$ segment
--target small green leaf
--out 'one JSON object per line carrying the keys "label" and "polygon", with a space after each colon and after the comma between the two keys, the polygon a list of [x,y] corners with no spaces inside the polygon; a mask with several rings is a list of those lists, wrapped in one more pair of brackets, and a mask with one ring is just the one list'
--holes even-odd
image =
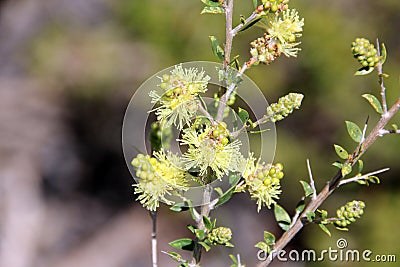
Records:
{"label": "small green leaf", "polygon": [[178,239],[173,241],[169,243],[169,245],[177,249],[179,249],[193,251],[194,245],[194,241],[192,239],[188,238],[181,238],[183,239]]}
{"label": "small green leaf", "polygon": [[340,169],[342,169],[343,165],[343,164],[339,162],[336,162],[332,163],[332,165]]}
{"label": "small green leaf", "polygon": [[387,57],[387,51],[386,47],[384,43],[381,43],[381,57],[382,55],[381,61],[382,66],[385,62]]}
{"label": "small green leaf", "polygon": [[305,207],[305,202],[302,198],[302,200],[300,200],[296,206],[296,210],[295,208],[296,213],[299,213],[300,215],[301,211],[302,213]]}
{"label": "small green leaf", "polygon": [[321,229],[329,236],[331,237],[331,234],[327,227],[323,224],[318,224]]}
{"label": "small green leaf", "polygon": [[397,125],[395,124],[393,124],[391,125],[394,131],[397,131],[399,129]]}
{"label": "small green leaf", "polygon": [[353,122],[349,121],[346,121],[346,124],[347,130],[350,136],[355,142],[359,143],[361,140],[362,136],[362,132],[358,125]]}
{"label": "small green leaf", "polygon": [[176,204],[169,209],[176,212],[178,212],[185,211],[189,209],[189,206],[188,208],[187,203],[178,203]]}
{"label": "small green leaf", "polygon": [[366,99],[375,110],[377,112],[382,115],[383,111],[381,104],[377,98],[373,95],[369,94],[363,94],[362,97]]}
{"label": "small green leaf", "polygon": [[356,71],[354,75],[357,76],[361,76],[366,75],[370,73],[374,70],[374,67],[364,67],[362,68],[361,68],[357,71]]}
{"label": "small green leaf", "polygon": [[241,175],[235,174],[231,174],[229,177],[229,185],[234,186],[236,186],[239,181],[241,177]]}
{"label": "small green leaf", "polygon": [[211,249],[210,245],[206,244],[208,243],[202,242],[198,242],[198,244],[200,244],[207,252]]}
{"label": "small green leaf", "polygon": [[312,222],[315,217],[315,213],[312,211],[308,211],[306,214],[307,220],[310,222]]}
{"label": "small green leaf", "polygon": [[368,179],[369,182],[376,184],[380,184],[380,179],[376,176],[369,176]]}
{"label": "small green leaf", "polygon": [[194,230],[195,232],[196,237],[200,240],[204,240],[205,236],[205,231],[200,229],[196,229]]}
{"label": "small green leaf", "polygon": [[352,170],[352,166],[350,164],[346,163],[344,164],[343,165],[343,166],[341,170],[342,176],[343,177],[344,177],[349,174],[350,174]]}
{"label": "small green leaf", "polygon": [[363,167],[364,165],[362,160],[358,160],[358,172],[361,173],[363,169]]}
{"label": "small green leaf", "polygon": [[221,188],[219,187],[214,188],[214,189],[221,197],[223,194],[223,192]]}
{"label": "small green leaf", "polygon": [[300,180],[300,182],[302,186],[304,191],[305,197],[307,197],[311,196],[314,192],[311,186],[307,182]]}
{"label": "small green leaf", "polygon": [[166,252],[166,254],[172,258],[174,260],[178,262],[180,262],[182,258],[182,257],[179,253],[168,251],[170,252]]}
{"label": "small green leaf", "polygon": [[227,247],[234,247],[234,245],[230,242],[226,242],[225,245]]}
{"label": "small green leaf", "polygon": [[201,0],[202,2],[208,6],[215,7],[220,6],[220,4],[217,0],[216,2],[211,0]]}
{"label": "small green leaf", "polygon": [[258,1],[257,0],[253,0],[253,5],[254,9],[256,9],[258,5]]}
{"label": "small green leaf", "polygon": [[203,220],[204,226],[205,226],[207,230],[211,231],[213,229],[213,225],[209,218],[205,216],[203,216]]}
{"label": "small green leaf", "polygon": [[264,251],[269,254],[271,250],[271,247],[264,242],[258,242],[255,246],[255,247],[260,249]]}
{"label": "small green leaf", "polygon": [[211,42],[212,51],[214,55],[218,57],[221,61],[224,60],[224,49],[220,46],[218,41],[215,36],[209,36],[209,38]]}
{"label": "small green leaf", "polygon": [[194,226],[192,225],[188,225],[187,228],[193,233],[195,233],[195,229],[196,230]]}
{"label": "small green leaf", "polygon": [[223,14],[225,13],[224,8],[218,6],[214,7],[210,6],[205,6],[207,7],[204,7],[200,14]]}
{"label": "small green leaf", "polygon": [[248,29],[253,26],[263,18],[261,16],[257,16],[256,18],[252,20],[245,24],[244,25],[239,31],[240,32],[242,32]]}
{"label": "small green leaf", "polygon": [[267,231],[264,231],[264,239],[266,244],[269,245],[274,245],[275,243],[275,236],[271,233]]}
{"label": "small green leaf", "polygon": [[287,231],[288,230],[291,223],[291,219],[289,215],[284,208],[277,204],[275,204],[274,207],[274,214],[279,226],[285,231]]}
{"label": "small green leaf", "polygon": [[237,264],[237,260],[235,256],[233,254],[229,254],[230,259],[234,262],[233,263]]}
{"label": "small green leaf", "polygon": [[344,159],[348,159],[348,155],[349,155],[347,151],[342,147],[339,145],[334,144],[334,147],[337,154],[340,158]]}
{"label": "small green leaf", "polygon": [[238,111],[238,115],[243,124],[245,124],[249,118],[249,114],[246,110],[239,107]]}
{"label": "small green leaf", "polygon": [[369,181],[361,180],[357,180],[357,183],[361,185],[369,185],[368,182]]}

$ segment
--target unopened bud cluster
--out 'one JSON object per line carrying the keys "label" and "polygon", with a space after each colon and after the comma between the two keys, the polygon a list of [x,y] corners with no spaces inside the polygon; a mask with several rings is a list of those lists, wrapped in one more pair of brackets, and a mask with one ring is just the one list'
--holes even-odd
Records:
{"label": "unopened bud cluster", "polygon": [[230,240],[231,240],[232,236],[232,232],[230,228],[224,227],[217,227],[219,228],[214,228],[207,236],[212,245],[227,245]]}
{"label": "unopened bud cluster", "polygon": [[340,220],[337,220],[333,223],[339,228],[345,228],[352,223],[356,221],[356,219],[362,217],[360,216],[364,214],[365,203],[362,201],[352,200],[354,201],[349,202],[345,205],[341,207],[337,211],[337,218]]}
{"label": "unopened bud cluster", "polygon": [[285,10],[288,8],[288,4],[289,0],[262,0],[262,7],[264,11],[269,11],[273,13],[278,12],[280,12]]}
{"label": "unopened bud cluster", "polygon": [[353,55],[359,62],[363,67],[376,67],[379,62],[380,58],[374,45],[370,43],[370,41],[364,38],[356,38],[356,39],[352,44],[352,51]]}
{"label": "unopened bud cluster", "polygon": [[258,179],[262,181],[265,186],[269,186],[272,185],[272,186],[281,184],[280,183],[280,178],[281,180],[284,176],[283,169],[283,165],[280,163],[276,163],[278,164],[272,165],[272,164],[264,166],[262,169],[258,169],[255,173],[254,176]]}
{"label": "unopened bud cluster", "polygon": [[146,180],[150,180],[152,179],[154,175],[154,171],[153,166],[154,166],[158,163],[157,162],[156,158],[153,158],[148,155],[138,154],[136,158],[133,159],[131,163],[132,165],[136,170],[136,176],[141,179]]}
{"label": "unopened bud cluster", "polygon": [[274,103],[267,107],[267,116],[268,116],[272,117],[269,119],[273,122],[279,121],[283,119],[293,112],[294,109],[299,109],[300,106],[304,95],[297,93],[289,93],[289,94],[283,97],[279,98],[278,103]]}

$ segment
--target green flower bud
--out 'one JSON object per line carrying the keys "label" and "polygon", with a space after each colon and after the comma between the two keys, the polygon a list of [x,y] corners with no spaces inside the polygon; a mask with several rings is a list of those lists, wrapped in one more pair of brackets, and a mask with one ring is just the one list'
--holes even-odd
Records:
{"label": "green flower bud", "polygon": [[224,227],[220,227],[213,229],[207,236],[212,245],[227,245],[230,240],[231,240],[232,236],[232,232],[230,228]]}
{"label": "green flower bud", "polygon": [[286,117],[293,112],[294,109],[299,109],[301,103],[304,96],[302,94],[294,93],[290,93],[286,96],[279,98],[278,103],[274,103],[267,107],[267,115],[271,117],[271,121],[274,122],[279,121]]}
{"label": "green flower bud", "polygon": [[364,38],[356,38],[356,40],[352,43],[351,47],[353,55],[359,62],[363,67],[376,67],[379,62],[380,58],[377,53],[377,49],[375,48],[373,44],[370,43],[370,41]]}
{"label": "green flower bud", "polygon": [[334,223],[336,227],[345,229],[348,225],[354,222],[363,215],[364,211],[363,210],[366,204],[362,201],[352,200],[354,201],[349,202],[344,206],[341,207],[336,211],[338,220],[337,219]]}

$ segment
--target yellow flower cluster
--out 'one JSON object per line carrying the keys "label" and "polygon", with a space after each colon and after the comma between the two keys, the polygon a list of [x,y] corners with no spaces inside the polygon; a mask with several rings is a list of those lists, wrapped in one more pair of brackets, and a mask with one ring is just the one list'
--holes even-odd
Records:
{"label": "yellow flower cluster", "polygon": [[279,163],[275,164],[266,164],[264,163],[260,164],[251,154],[248,160],[246,160],[244,168],[243,174],[242,174],[245,180],[245,188],[250,194],[251,198],[256,200],[258,206],[257,209],[258,213],[260,211],[262,206],[264,205],[270,208],[272,204],[276,203],[276,199],[278,199],[281,192],[280,187],[280,182],[284,175],[283,170],[283,165]]}
{"label": "yellow flower cluster", "polygon": [[174,203],[166,198],[169,195],[179,195],[179,191],[185,191],[188,187],[186,172],[178,168],[179,161],[178,157],[174,155],[170,152],[167,154],[162,150],[154,153],[155,158],[148,155],[138,154],[136,158],[133,159],[131,163],[136,171],[136,175],[139,179],[138,183],[134,185],[135,189],[135,193],[139,195],[137,199],[146,208],[151,211],[155,211],[159,205],[159,201],[162,201],[170,205]]}
{"label": "yellow flower cluster", "polygon": [[195,68],[184,69],[181,65],[177,65],[170,73],[170,75],[166,74],[161,77],[161,82],[159,85],[161,92],[151,91],[149,95],[152,99],[152,103],[158,103],[160,106],[152,110],[156,112],[157,118],[165,127],[169,127],[173,124],[180,129],[182,129],[184,125],[190,123],[190,119],[196,114],[198,108],[199,102],[197,98],[198,94],[206,92],[209,79],[211,78],[202,71],[200,72]]}
{"label": "yellow flower cluster", "polygon": [[237,140],[231,141],[229,136],[229,132],[226,128],[226,124],[222,122],[217,125],[205,125],[205,129],[196,129],[195,127],[187,128],[184,132],[181,142],[182,145],[188,145],[189,147],[187,151],[184,155],[185,166],[187,170],[198,171],[202,177],[206,174],[208,167],[212,170],[217,178],[221,179],[224,174],[228,174],[229,171],[234,172],[239,171],[238,164],[242,157],[240,150],[241,141]]}

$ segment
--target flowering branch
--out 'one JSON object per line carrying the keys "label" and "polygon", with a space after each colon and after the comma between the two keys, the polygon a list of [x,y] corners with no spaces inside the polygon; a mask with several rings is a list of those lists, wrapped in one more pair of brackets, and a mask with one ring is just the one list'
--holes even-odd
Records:
{"label": "flowering branch", "polygon": [[[335,190],[339,185],[342,175],[340,170],[331,180],[321,191],[316,198],[309,203],[293,225],[283,234],[275,244],[274,249],[276,251],[282,250],[297,234],[304,226],[302,219],[306,217],[308,212],[315,212],[322,204]],[[385,127],[393,116],[399,111],[400,107],[400,98],[398,98],[394,105],[388,110],[387,115],[382,117],[378,122],[375,127],[371,132],[366,138],[363,144],[363,148],[360,152],[356,149],[353,153],[354,155],[358,154],[360,156],[365,153],[368,149],[376,140],[379,136],[380,131]],[[265,261],[259,263],[256,267],[265,267],[269,265],[275,257],[275,254],[271,254]],[[345,162],[351,165],[354,165],[356,161],[354,158],[350,158]]]}

